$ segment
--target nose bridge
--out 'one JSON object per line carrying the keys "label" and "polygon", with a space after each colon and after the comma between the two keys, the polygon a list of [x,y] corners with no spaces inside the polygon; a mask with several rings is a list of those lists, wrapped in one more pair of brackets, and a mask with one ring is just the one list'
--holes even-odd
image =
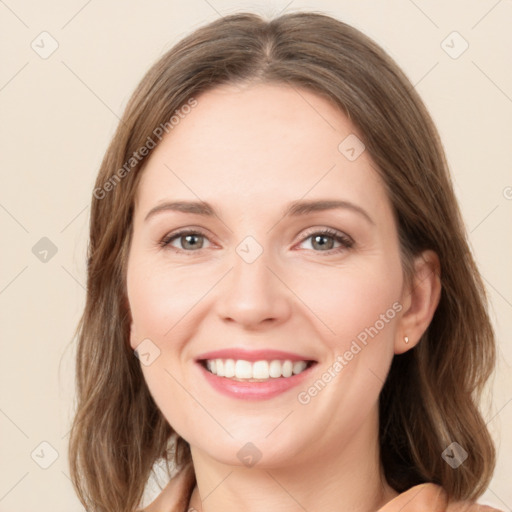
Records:
{"label": "nose bridge", "polygon": [[257,293],[268,294],[275,283],[270,283],[270,278],[272,275],[268,267],[272,265],[269,256],[268,251],[263,251],[263,247],[261,254],[255,254],[256,249],[250,246],[247,250],[247,244],[244,242],[237,247],[236,251],[236,255],[233,259],[233,268],[231,280],[232,287],[243,294],[247,290],[251,296]]}
{"label": "nose bridge", "polygon": [[233,256],[232,270],[226,278],[219,300],[218,312],[224,318],[228,318],[242,324],[258,324],[269,319],[276,321],[286,319],[290,312],[290,298],[286,288],[274,274],[276,265],[271,260],[270,251],[265,251],[261,245],[252,237],[246,237],[237,247]]}

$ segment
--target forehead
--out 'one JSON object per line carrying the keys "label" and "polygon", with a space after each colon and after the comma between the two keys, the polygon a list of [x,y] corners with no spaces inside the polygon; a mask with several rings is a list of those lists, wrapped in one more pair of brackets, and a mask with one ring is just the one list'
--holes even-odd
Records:
{"label": "forehead", "polygon": [[376,203],[374,210],[386,199],[382,182],[361,142],[362,136],[340,109],[324,98],[310,91],[289,86],[264,84],[241,86],[229,84],[206,92],[196,98],[198,105],[181,119],[154,150],[146,164],[138,191],[137,204],[157,203],[170,197],[194,200],[200,199],[215,204],[243,203],[247,208],[305,198],[350,196],[351,200],[367,204],[372,202]]}

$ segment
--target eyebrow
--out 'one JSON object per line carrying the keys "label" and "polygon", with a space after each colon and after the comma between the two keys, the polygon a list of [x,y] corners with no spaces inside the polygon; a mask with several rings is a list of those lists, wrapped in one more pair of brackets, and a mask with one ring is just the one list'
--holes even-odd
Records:
{"label": "eyebrow", "polygon": [[[284,217],[289,215],[295,217],[307,215],[311,213],[336,209],[346,209],[359,214],[371,224],[375,225],[375,223],[368,213],[361,207],[349,201],[343,200],[326,200],[300,200],[294,201],[287,206],[282,215]],[[217,216],[215,209],[208,203],[203,201],[173,201],[171,202],[165,202],[156,206],[149,211],[145,218],[146,221],[153,216],[159,213],[171,211],[200,215],[208,217]]]}

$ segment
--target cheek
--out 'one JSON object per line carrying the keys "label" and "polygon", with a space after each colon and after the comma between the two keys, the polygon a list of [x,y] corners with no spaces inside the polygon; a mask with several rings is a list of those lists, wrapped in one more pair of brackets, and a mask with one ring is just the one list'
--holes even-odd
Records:
{"label": "cheek", "polygon": [[[180,366],[180,347],[185,345],[191,331],[187,314],[197,302],[197,298],[205,294],[207,283],[198,283],[191,274],[177,269],[163,269],[154,264],[147,264],[148,259],[142,257],[138,260],[134,257],[128,266],[127,281],[127,290],[133,325],[131,345],[134,350],[139,343],[151,354],[149,364],[145,364],[142,358],[141,369],[150,393],[158,407],[176,432],[183,436],[193,430],[188,418],[200,416],[202,411],[193,411],[194,405],[186,391],[191,386],[178,384],[184,381]],[[169,405],[172,396],[172,406]]]}
{"label": "cheek", "polygon": [[[283,277],[300,300],[290,297],[293,311],[304,317],[317,326],[317,331],[323,339],[334,340],[335,348],[342,349],[345,344],[359,335],[363,338],[368,329],[375,325],[379,331],[390,331],[387,326],[395,322],[396,310],[393,306],[401,294],[401,267],[398,259],[376,259],[367,264],[351,265],[337,269],[330,267],[317,267],[314,273],[309,269],[291,269]],[[161,343],[170,337],[177,341],[187,325],[189,331],[192,317],[205,314],[200,304],[209,290],[213,288],[224,271],[220,269],[204,271],[198,268],[149,265],[142,259],[128,267],[128,296],[136,334],[135,341],[149,338]],[[387,328],[382,328],[382,314]]]}
{"label": "cheek", "polygon": [[392,352],[392,345],[397,317],[401,307],[399,300],[402,286],[400,261],[390,259],[377,261],[372,264],[342,268],[337,272],[331,269],[324,274],[316,272],[315,277],[305,281],[301,281],[299,293],[324,326],[318,331],[324,333],[322,337],[336,353],[342,353],[350,348],[354,339],[363,347],[370,347],[370,341],[375,346],[376,350],[365,352]]}
{"label": "cheek", "polygon": [[[400,296],[401,284],[399,261],[375,255],[337,268],[310,263],[283,268],[280,275],[294,293],[284,288],[275,287],[274,293],[281,293],[289,300],[291,315],[285,328],[290,335],[305,332],[320,348],[327,372],[331,368],[337,375],[319,395],[309,393],[307,386],[297,390],[309,397],[308,406],[298,400],[303,425],[309,425],[302,435],[307,439],[315,435],[315,423],[310,421],[312,416],[347,436],[357,430],[376,401],[393,353],[392,340],[396,318],[394,304]],[[173,429],[182,437],[203,443],[205,431],[223,433],[215,422],[189,395],[200,396],[201,390],[196,388],[187,371],[187,345],[205,320],[216,322],[213,313],[215,292],[207,295],[227,270],[223,267],[167,267],[141,257],[128,267],[128,295],[138,342],[146,338],[153,340],[160,350],[160,355],[151,366],[142,366],[142,370],[151,395]],[[228,430],[243,431],[249,428],[244,419],[234,418]],[[339,353],[347,363],[340,371],[331,367]],[[355,353],[353,349],[354,340],[359,344],[360,350]],[[381,321],[381,315],[386,315],[388,322]]]}
{"label": "cheek", "polygon": [[189,271],[178,268],[167,269],[134,261],[132,266],[128,268],[127,284],[129,303],[133,321],[138,337],[147,337],[161,340],[176,330],[182,321],[198,302],[211,285],[208,278],[199,278]]}

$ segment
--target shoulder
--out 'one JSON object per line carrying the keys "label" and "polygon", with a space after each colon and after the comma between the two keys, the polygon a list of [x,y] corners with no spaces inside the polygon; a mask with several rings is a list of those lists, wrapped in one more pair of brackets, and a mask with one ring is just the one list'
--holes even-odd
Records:
{"label": "shoulder", "polygon": [[386,504],[379,512],[424,512],[428,510],[430,512],[503,512],[496,509],[468,501],[448,502],[445,491],[439,486],[431,483],[427,483],[412,487]]}
{"label": "shoulder", "polygon": [[382,508],[377,512],[422,512],[426,510],[430,512],[445,512],[447,503],[446,497],[445,493],[441,487],[434,484],[427,483],[415,486],[400,494],[390,501]]}
{"label": "shoulder", "polygon": [[192,462],[189,462],[174,476],[170,480],[169,482],[155,500],[143,509],[135,512],[181,512],[187,509],[188,505],[188,499],[195,483],[194,471]]}
{"label": "shoulder", "polygon": [[445,512],[503,512],[502,510],[472,502],[466,501],[462,501],[458,502],[450,503]]}

